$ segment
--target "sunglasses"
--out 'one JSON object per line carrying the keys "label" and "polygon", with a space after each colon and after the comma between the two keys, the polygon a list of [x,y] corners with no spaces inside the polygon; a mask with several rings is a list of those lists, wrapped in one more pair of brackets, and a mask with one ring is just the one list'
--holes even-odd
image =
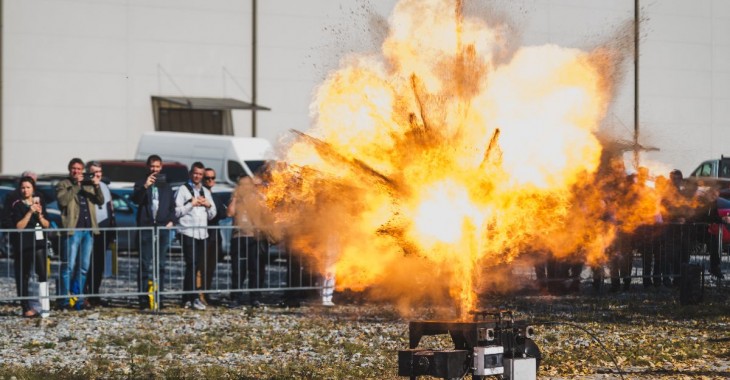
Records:
{"label": "sunglasses", "polygon": [[210,180],[214,180],[217,178],[215,177],[204,177],[203,179],[207,181]]}

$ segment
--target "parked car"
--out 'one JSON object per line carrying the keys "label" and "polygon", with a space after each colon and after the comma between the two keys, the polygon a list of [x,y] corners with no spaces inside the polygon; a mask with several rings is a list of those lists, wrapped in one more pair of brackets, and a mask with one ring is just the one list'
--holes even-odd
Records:
{"label": "parked car", "polygon": [[0,186],[4,187],[8,187],[15,188],[18,184],[19,178],[20,180],[20,175],[16,175],[2,174],[4,175],[0,175]]}
{"label": "parked car", "polygon": [[[715,186],[725,190],[730,186],[730,157],[725,157],[721,155],[720,159],[713,159],[704,161],[695,169],[691,173],[687,179],[690,181],[695,181],[699,187]],[[722,195],[726,195],[724,191]]]}
{"label": "parked car", "polygon": [[[0,232],[0,256],[5,257],[9,256],[10,252],[9,242],[8,235],[4,232]],[[5,186],[0,186],[0,213],[5,212],[4,208],[4,204],[5,200],[9,193],[15,191],[15,187]]]}
{"label": "parked car", "polygon": [[[138,206],[129,199],[131,195],[132,189],[125,188],[117,189],[110,189],[112,196],[112,203],[114,208],[116,224],[117,227],[136,227],[136,215]],[[117,249],[121,251],[127,251],[136,252],[138,249],[138,242],[139,232],[135,231],[118,231],[116,239]]]}
{"label": "parked car", "polygon": [[268,140],[261,138],[242,137],[223,135],[161,131],[143,133],[139,141],[135,158],[144,159],[152,153],[160,154],[164,158],[173,159],[189,165],[196,161],[204,162],[207,166],[216,170],[219,185],[226,183],[233,186],[237,184],[238,178],[242,175],[253,175],[264,165],[273,151],[273,147]]}
{"label": "parked car", "polygon": [[[712,224],[709,228],[710,235],[717,236],[719,232],[719,227],[722,226],[722,241],[724,246],[730,244],[730,231],[725,224]],[[730,215],[730,200],[722,197],[718,197],[717,201],[718,213],[720,217],[722,217]]]}

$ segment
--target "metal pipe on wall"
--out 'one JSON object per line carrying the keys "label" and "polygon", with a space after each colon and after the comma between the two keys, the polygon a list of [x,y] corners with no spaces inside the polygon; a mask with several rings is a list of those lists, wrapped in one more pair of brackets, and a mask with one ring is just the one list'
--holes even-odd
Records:
{"label": "metal pipe on wall", "polygon": [[635,80],[634,87],[634,159],[634,165],[638,167],[639,163],[639,137],[640,133],[639,118],[639,45],[640,15],[639,0],[635,0],[634,3],[634,76]]}
{"label": "metal pipe on wall", "polygon": [[251,112],[252,117],[251,122],[251,131],[252,137],[257,137],[257,109],[256,111],[257,103],[257,0],[252,0],[252,80],[251,84],[252,88],[252,97],[251,101],[253,106]]}

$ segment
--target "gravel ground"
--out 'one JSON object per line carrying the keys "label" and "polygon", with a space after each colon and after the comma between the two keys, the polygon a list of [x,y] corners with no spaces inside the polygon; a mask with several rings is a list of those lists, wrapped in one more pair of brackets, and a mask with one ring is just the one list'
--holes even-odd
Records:
{"label": "gravel ground", "polygon": [[[201,312],[172,307],[155,314],[118,306],[77,312],[56,310],[48,319],[25,319],[20,317],[18,306],[0,305],[0,379],[98,378],[217,378],[282,379],[294,378],[331,379],[354,378],[396,378],[397,350],[408,347],[408,317],[402,317],[390,305],[341,305],[331,308],[310,305],[297,308],[263,307],[258,309],[213,307]],[[658,290],[650,293],[632,293],[604,297],[582,296],[529,296],[493,301],[510,303],[521,317],[535,322],[538,336],[536,340],[544,356],[539,379],[618,379],[613,360],[617,361],[627,379],[700,379],[730,378],[730,313],[726,295],[717,294],[698,307],[677,306],[672,290]],[[449,348],[448,337],[426,337],[420,347]],[[449,313],[432,307],[410,312],[426,319]]]}

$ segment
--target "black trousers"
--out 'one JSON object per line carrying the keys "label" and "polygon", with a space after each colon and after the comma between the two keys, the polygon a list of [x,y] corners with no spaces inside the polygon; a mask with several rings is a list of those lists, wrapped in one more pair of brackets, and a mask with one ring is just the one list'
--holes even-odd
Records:
{"label": "black trousers", "polygon": [[[201,289],[196,284],[196,271],[203,271],[205,267],[205,261],[206,239],[196,239],[182,234],[182,247],[185,264],[183,290],[192,292],[192,291]],[[198,298],[198,294],[192,293],[187,293],[183,295],[183,302],[192,301]]]}
{"label": "black trousers", "polygon": [[611,280],[612,290],[618,290],[622,281],[624,285],[624,290],[629,288],[631,281],[631,273],[633,262],[633,247],[631,243],[631,235],[620,231],[615,241],[610,248],[610,255],[609,268]]}
{"label": "black trousers", "polygon": [[[203,278],[203,289],[208,290],[212,289],[212,282],[215,276],[220,253],[219,248],[219,229],[209,229],[209,237],[206,241],[206,248],[204,268],[200,271]],[[205,295],[206,300],[209,300],[209,296]]]}
{"label": "black trousers", "polygon": [[[245,265],[248,281],[248,289],[260,289],[265,287],[265,269],[268,257],[269,244],[267,239],[259,239],[255,237],[233,237],[231,243],[231,252],[233,265],[232,276],[232,289],[243,289],[243,260],[247,261]],[[259,301],[261,298],[261,292],[253,291],[249,293],[249,302]],[[243,295],[242,292],[237,292],[236,298],[241,300]]]}
{"label": "black trousers", "polygon": [[104,231],[99,235],[94,237],[90,266],[84,290],[84,294],[94,294],[98,296],[105,268],[105,258],[106,250],[114,239],[115,235],[113,231]]}
{"label": "black trousers", "polygon": [[[19,252],[15,249],[14,271],[16,283],[17,295],[20,297],[26,297],[30,295],[29,287],[28,289],[31,270],[34,268],[39,282],[46,282],[47,280],[45,244],[34,248],[30,247]],[[27,311],[29,303],[28,300],[22,300],[23,312]]]}

